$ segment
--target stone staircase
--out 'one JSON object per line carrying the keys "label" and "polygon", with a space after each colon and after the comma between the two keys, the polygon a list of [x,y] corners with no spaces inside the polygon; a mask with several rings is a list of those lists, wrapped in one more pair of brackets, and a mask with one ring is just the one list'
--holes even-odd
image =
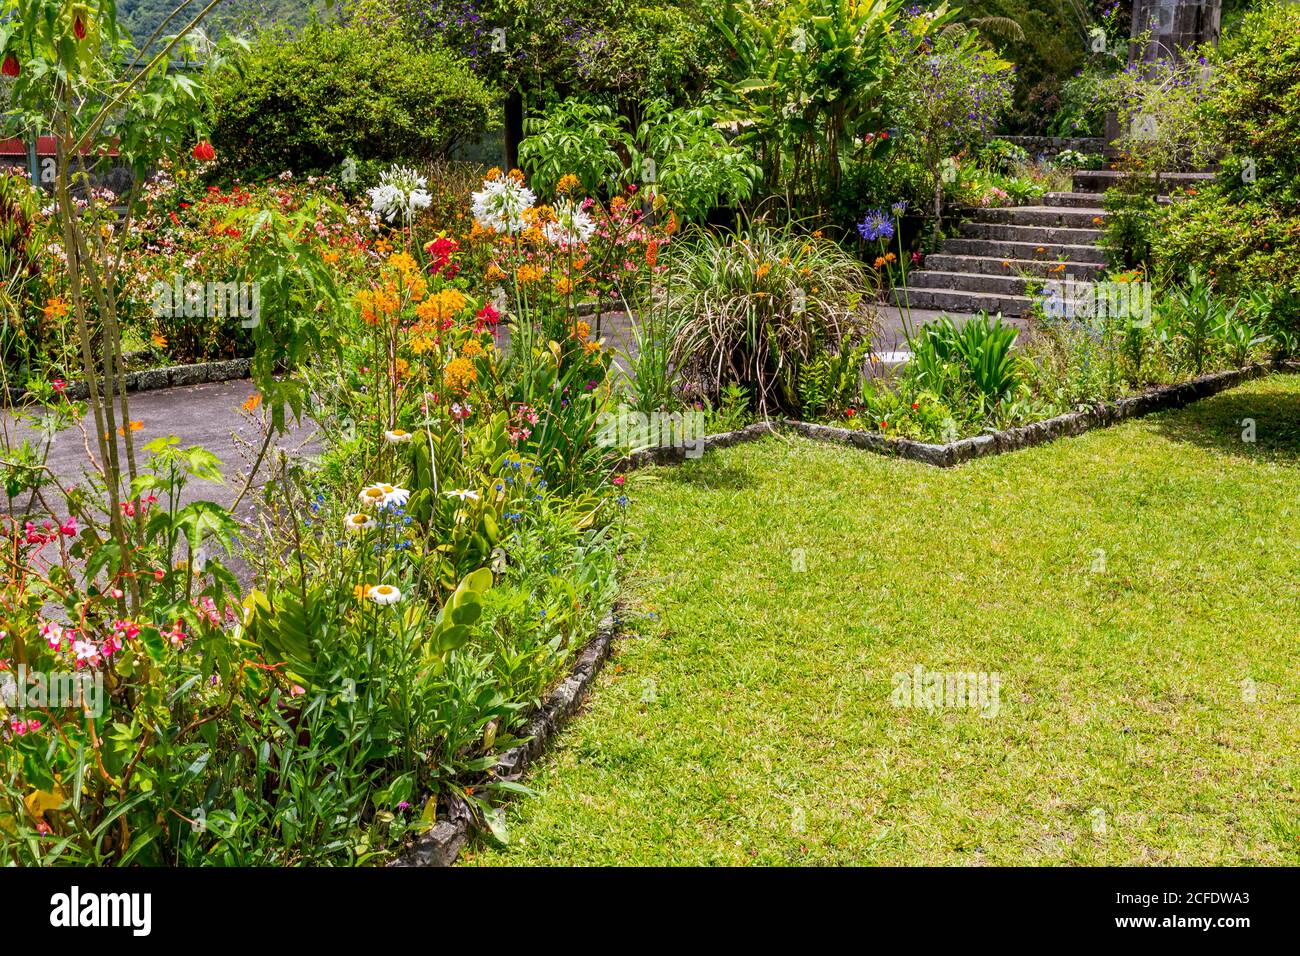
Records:
{"label": "stone staircase", "polygon": [[[1105,216],[1101,194],[1123,174],[1115,171],[1076,171],[1071,192],[1045,194],[1040,205],[978,209],[971,220],[961,223],[959,237],[946,240],[940,250],[925,257],[923,268],[909,273],[906,295],[901,287],[894,290],[895,304],[913,309],[965,314],[983,311],[1017,318],[1029,312],[1032,299],[1025,293],[1028,282],[1052,278],[1100,279],[1105,272],[1105,256],[1100,244]],[[1213,173],[1174,173],[1161,178],[1181,186],[1213,178]]]}

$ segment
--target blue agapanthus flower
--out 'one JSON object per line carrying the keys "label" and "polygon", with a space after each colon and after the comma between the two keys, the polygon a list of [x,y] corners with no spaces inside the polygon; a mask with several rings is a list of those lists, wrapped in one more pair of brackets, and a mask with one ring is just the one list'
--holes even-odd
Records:
{"label": "blue agapanthus flower", "polygon": [[908,201],[904,199],[896,202],[891,206],[891,210],[895,218],[902,218],[906,211],[908,205]]}
{"label": "blue agapanthus flower", "polygon": [[862,222],[858,224],[858,230],[863,239],[867,241],[884,240],[892,239],[894,232],[893,221],[884,209],[876,209],[868,212]]}

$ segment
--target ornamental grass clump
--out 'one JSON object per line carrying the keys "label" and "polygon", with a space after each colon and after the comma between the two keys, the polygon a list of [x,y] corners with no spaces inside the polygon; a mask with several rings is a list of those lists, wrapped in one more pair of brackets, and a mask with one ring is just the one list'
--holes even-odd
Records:
{"label": "ornamental grass clump", "polygon": [[826,350],[837,350],[843,341],[869,339],[875,317],[864,304],[872,299],[869,276],[860,263],[818,232],[806,235],[791,225],[775,226],[757,222],[732,232],[697,231],[682,238],[670,261],[665,282],[670,312],[682,318],[671,348],[671,363],[707,392],[717,396],[730,382],[746,387],[761,414],[798,411],[797,385],[800,368]]}

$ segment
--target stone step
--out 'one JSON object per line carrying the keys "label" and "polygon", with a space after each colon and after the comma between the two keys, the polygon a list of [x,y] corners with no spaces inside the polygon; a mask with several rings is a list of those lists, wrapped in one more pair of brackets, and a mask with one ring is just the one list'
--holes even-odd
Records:
{"label": "stone step", "polygon": [[[1117,170],[1078,170],[1073,173],[1073,190],[1080,192],[1102,192],[1130,174]],[[1161,174],[1160,181],[1171,185],[1184,186],[1211,181],[1217,176],[1213,172],[1176,172]]]}
{"label": "stone step", "polygon": [[1025,288],[1028,282],[1042,283],[1044,279],[1010,274],[995,274],[940,271],[928,268],[910,273],[906,284],[910,290],[952,290],[1016,296],[1025,294]]}
{"label": "stone step", "polygon": [[1056,243],[1068,245],[1093,245],[1101,239],[1102,231],[1095,228],[1084,229],[1060,226],[1037,226],[979,222],[967,222],[961,223],[960,232],[963,238],[998,240],[1021,243],[1036,243],[1041,244]]}
{"label": "stone step", "polygon": [[1033,299],[1027,296],[1001,295],[992,293],[972,292],[948,289],[907,289],[895,288],[893,292],[896,305],[914,308],[942,310],[949,313],[966,314],[984,311],[993,314],[1000,313],[1006,316],[1017,317],[1029,311]]}
{"label": "stone step", "polygon": [[977,222],[996,223],[1028,226],[1094,229],[1100,228],[1105,218],[1105,211],[1100,208],[1073,208],[1042,206],[1018,206],[980,209],[972,218]]}
{"label": "stone step", "polygon": [[1106,260],[1102,247],[1090,244],[1048,243],[968,238],[946,240],[941,250],[942,254],[1014,260],[1034,260],[1055,263],[1066,261],[1104,264]]}
{"label": "stone step", "polygon": [[[1028,275],[1048,278],[1069,276],[1077,278],[1100,278],[1106,269],[1103,263],[1046,260],[1007,259],[979,256],[951,255],[940,252],[926,256],[923,263],[924,269],[946,272],[993,275]],[[1064,269],[1056,269],[1063,265]]]}
{"label": "stone step", "polygon": [[1057,208],[1102,208],[1102,194],[1094,192],[1050,192],[1044,194],[1042,198],[1046,206]]}

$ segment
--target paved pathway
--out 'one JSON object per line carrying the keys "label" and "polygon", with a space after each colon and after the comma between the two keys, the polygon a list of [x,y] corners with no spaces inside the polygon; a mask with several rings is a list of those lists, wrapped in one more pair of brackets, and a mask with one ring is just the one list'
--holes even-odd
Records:
{"label": "paved pathway", "polygon": [[[132,434],[141,467],[148,457],[142,446],[156,438],[171,435],[179,436],[183,447],[201,444],[220,459],[225,482],[219,485],[193,479],[183,494],[184,503],[203,498],[229,507],[239,494],[260,445],[259,429],[241,407],[256,390],[250,381],[231,381],[131,394],[129,415],[142,426]],[[82,431],[74,427],[55,436],[47,463],[63,482],[76,483],[90,470]],[[292,429],[279,442],[279,446],[295,452],[310,447],[316,430],[309,423]],[[92,418],[85,418],[86,435],[95,449]],[[37,437],[25,426],[19,429],[16,438]],[[249,496],[240,508],[242,518],[248,516]]]}

